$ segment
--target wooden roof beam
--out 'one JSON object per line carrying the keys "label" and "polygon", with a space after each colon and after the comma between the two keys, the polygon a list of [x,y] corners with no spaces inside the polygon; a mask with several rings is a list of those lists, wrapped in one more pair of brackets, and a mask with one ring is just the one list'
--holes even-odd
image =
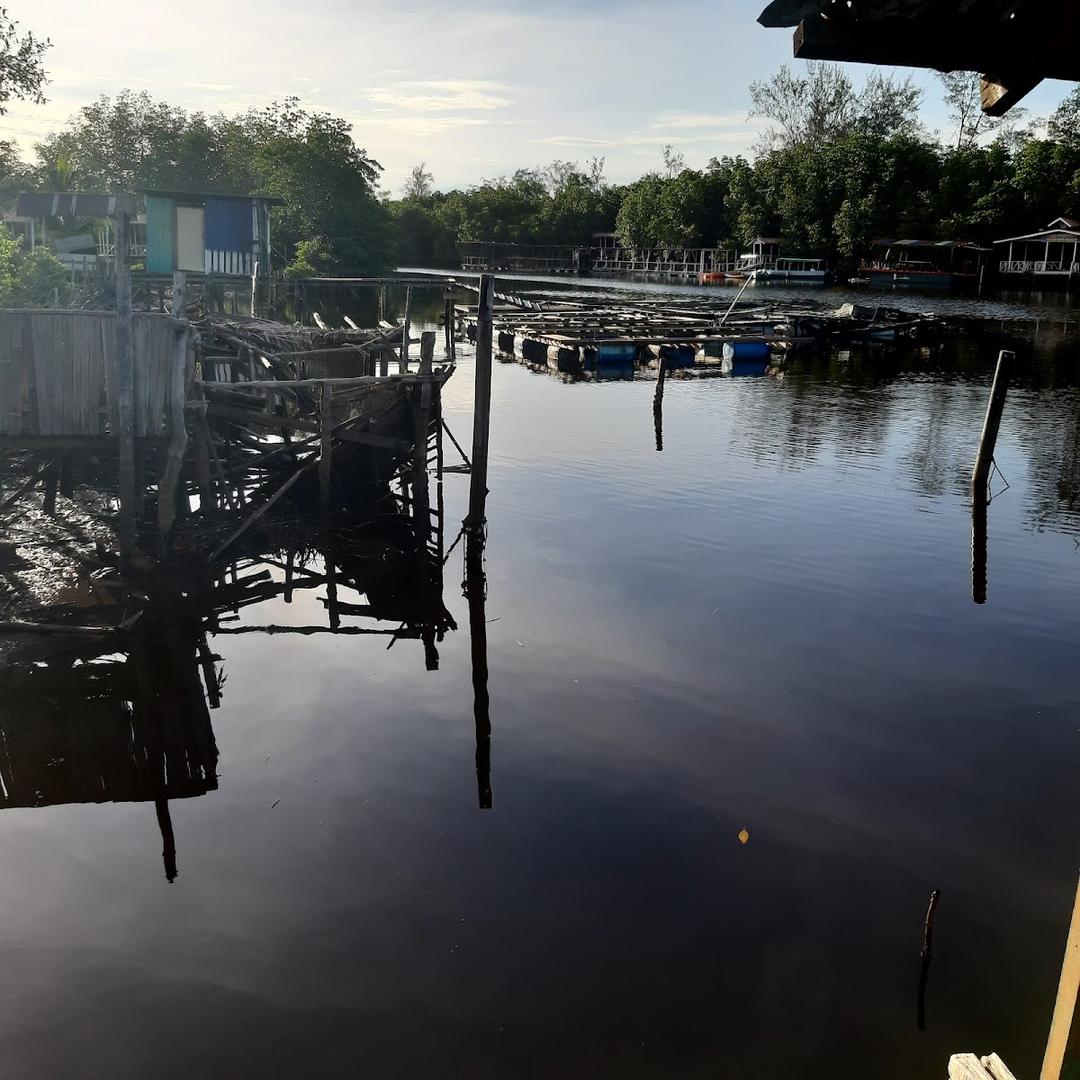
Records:
{"label": "wooden roof beam", "polygon": [[[1077,27],[1059,28],[1049,35],[1041,25],[982,21],[970,16],[930,17],[878,20],[827,19],[820,15],[808,15],[798,25],[794,34],[794,54],[797,58],[920,67],[948,71],[1008,72],[1007,76],[988,76],[983,105],[994,115],[1001,115],[1044,77],[1080,81],[1080,50],[1076,50],[1073,30],[1080,30],[1080,3],[1070,19]],[[1029,70],[1018,72],[1021,65]]]}
{"label": "wooden roof beam", "polygon": [[980,80],[981,111],[989,116],[999,117],[1005,114],[1041,81],[1040,77],[1024,75],[996,76],[983,75]]}

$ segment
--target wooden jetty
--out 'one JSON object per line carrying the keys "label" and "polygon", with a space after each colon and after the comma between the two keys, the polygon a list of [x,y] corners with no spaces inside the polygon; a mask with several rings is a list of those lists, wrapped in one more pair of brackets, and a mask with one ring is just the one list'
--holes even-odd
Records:
{"label": "wooden jetty", "polygon": [[[308,481],[319,490],[318,510],[325,514],[335,509],[341,468],[376,484],[400,474],[412,477],[414,456],[427,462],[426,449],[433,444],[441,461],[441,386],[453,371],[453,362],[434,364],[434,333],[422,338],[418,365],[411,367],[409,326],[328,330],[212,313],[187,305],[185,274],[174,275],[170,314],[132,311],[131,276],[125,265],[118,270],[118,311],[0,311],[0,450],[36,460],[30,474],[45,484],[47,505],[54,506],[57,487],[70,494],[82,454],[102,454],[116,462],[117,528],[121,557],[129,564],[139,548],[167,557],[173,547],[177,522],[184,521],[189,545],[198,532],[190,526],[236,517],[237,536],[290,492],[301,495]],[[342,360],[356,376],[314,378],[307,368]],[[0,496],[0,505],[24,496],[34,482]]]}

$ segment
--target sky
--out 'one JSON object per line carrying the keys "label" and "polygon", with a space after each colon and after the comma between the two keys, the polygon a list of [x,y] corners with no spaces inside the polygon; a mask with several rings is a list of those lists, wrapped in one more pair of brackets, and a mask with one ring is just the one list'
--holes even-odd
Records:
{"label": "sky", "polygon": [[[463,187],[525,167],[603,156],[608,180],[623,183],[660,166],[662,147],[670,143],[691,167],[702,167],[713,156],[751,152],[761,133],[760,121],[747,119],[750,82],[770,77],[783,63],[803,67],[792,55],[791,30],[762,28],[755,20],[766,0],[535,2],[336,0],[186,0],[180,8],[138,0],[5,0],[11,17],[53,43],[46,62],[51,76],[45,106],[14,102],[0,122],[0,139],[14,139],[29,158],[35,141],[60,126],[84,104],[127,87],[193,110],[233,114],[292,95],[312,109],[329,111],[352,122],[354,140],[385,167],[381,186],[397,195],[412,165],[424,160],[439,189]],[[928,88],[921,117],[928,129],[947,132],[948,122],[933,73],[913,71],[917,83]],[[1046,81],[1024,102],[1033,117],[1051,113],[1073,84]],[[872,69],[854,64],[849,69],[858,86]]]}

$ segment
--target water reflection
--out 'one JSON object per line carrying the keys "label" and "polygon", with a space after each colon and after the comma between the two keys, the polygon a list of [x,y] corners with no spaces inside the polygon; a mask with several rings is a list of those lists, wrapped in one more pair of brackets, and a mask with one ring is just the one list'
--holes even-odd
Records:
{"label": "water reflection", "polygon": [[[390,648],[402,641],[420,641],[427,671],[439,669],[439,645],[457,626],[443,599],[444,557],[441,515],[432,523],[428,504],[387,495],[397,512],[387,513],[386,503],[367,526],[306,532],[295,522],[272,527],[260,536],[260,545],[224,567],[194,566],[158,571],[147,581],[143,609],[119,630],[105,628],[112,610],[100,612],[101,633],[93,631],[99,615],[92,606],[79,609],[80,627],[43,638],[29,637],[6,655],[0,675],[0,810],[80,803],[153,802],[162,838],[165,877],[172,883],[179,872],[169,801],[203,796],[218,789],[218,752],[210,711],[221,706],[226,678],[224,657],[213,651],[210,640],[238,635],[301,635],[382,636]],[[300,592],[311,592],[320,603],[324,620],[283,621],[281,615]],[[56,626],[70,619],[70,609],[39,610],[38,620]],[[478,772],[481,758],[481,704],[477,698]],[[481,571],[477,603],[482,631],[484,590]],[[477,659],[486,688],[486,643]],[[489,726],[482,755],[489,761]]]}
{"label": "water reflection", "polygon": [[153,802],[162,835],[165,876],[170,882],[177,877],[176,849],[168,801],[202,796],[217,788],[217,748],[206,700],[219,701],[217,671],[197,619],[170,620],[160,609],[144,615],[122,654],[116,652],[116,642],[110,635],[58,652],[36,643],[22,648],[0,672],[0,697],[5,705],[0,714],[0,809],[105,802]]}

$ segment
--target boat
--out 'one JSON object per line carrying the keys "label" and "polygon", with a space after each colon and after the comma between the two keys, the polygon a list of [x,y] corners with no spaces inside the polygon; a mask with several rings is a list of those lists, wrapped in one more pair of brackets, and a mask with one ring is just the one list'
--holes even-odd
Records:
{"label": "boat", "polygon": [[774,265],[758,269],[756,275],[759,280],[772,281],[787,281],[814,284],[825,284],[828,272],[822,259],[799,257],[781,257],[776,259]]}
{"label": "boat", "polygon": [[716,284],[722,284],[726,282],[729,276],[726,272],[720,271],[706,271],[699,274],[699,284],[705,285]]}

